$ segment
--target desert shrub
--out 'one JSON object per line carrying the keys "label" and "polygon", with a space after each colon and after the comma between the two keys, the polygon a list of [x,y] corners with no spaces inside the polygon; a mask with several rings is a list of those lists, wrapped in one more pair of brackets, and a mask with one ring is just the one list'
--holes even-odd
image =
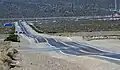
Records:
{"label": "desert shrub", "polygon": [[28,25],[37,32],[40,33],[44,33],[44,32],[37,29],[32,25]]}
{"label": "desert shrub", "polygon": [[18,35],[12,34],[11,34],[3,41],[9,41],[16,42],[20,42],[18,39]]}

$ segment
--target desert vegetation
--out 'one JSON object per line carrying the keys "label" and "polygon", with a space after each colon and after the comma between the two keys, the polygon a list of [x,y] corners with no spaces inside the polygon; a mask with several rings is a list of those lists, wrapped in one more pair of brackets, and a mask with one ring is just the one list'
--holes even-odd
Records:
{"label": "desert vegetation", "polygon": [[12,34],[11,34],[3,41],[9,41],[16,42],[20,42],[19,39],[18,35]]}
{"label": "desert vegetation", "polygon": [[82,21],[82,20],[77,22],[73,21],[63,20],[61,21],[59,21],[55,23],[48,23],[38,24],[41,22],[34,22],[34,26],[38,29],[44,33],[64,33],[69,32],[67,33],[82,32],[88,32],[103,31],[120,31],[120,21],[104,21],[94,20],[90,20]]}
{"label": "desert vegetation", "polygon": [[0,3],[0,17],[3,18],[11,18],[28,17],[59,17],[64,16],[62,17],[75,16],[96,16],[100,15],[102,16],[106,15],[110,15],[114,13],[113,11],[114,7],[114,0],[51,0],[53,1],[47,0],[18,0],[20,1],[16,0],[1,0]]}
{"label": "desert vegetation", "polygon": [[0,28],[0,32],[1,36],[4,35],[8,36],[4,38],[6,39],[3,41],[10,41],[15,42],[19,42],[18,37],[19,39],[18,35],[13,34],[15,33],[15,26],[14,25],[9,27],[5,27],[2,25],[5,25],[1,22]]}
{"label": "desert vegetation", "polygon": [[15,29],[14,25],[9,27],[5,27],[3,22],[0,22],[0,34],[14,34],[15,30]]}

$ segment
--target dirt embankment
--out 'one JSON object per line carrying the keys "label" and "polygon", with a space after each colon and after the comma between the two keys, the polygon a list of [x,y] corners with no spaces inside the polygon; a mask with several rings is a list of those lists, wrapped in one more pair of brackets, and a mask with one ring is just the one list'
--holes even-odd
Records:
{"label": "dirt embankment", "polygon": [[15,57],[14,59],[16,52],[17,54],[17,50],[15,49],[11,46],[10,47],[11,42],[8,42],[0,41],[0,70],[9,70],[11,68],[15,67],[16,63]]}

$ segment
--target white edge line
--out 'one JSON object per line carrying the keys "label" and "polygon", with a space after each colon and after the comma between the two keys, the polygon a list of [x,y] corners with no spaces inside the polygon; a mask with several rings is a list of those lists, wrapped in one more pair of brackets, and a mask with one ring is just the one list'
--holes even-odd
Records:
{"label": "white edge line", "polygon": [[114,52],[106,50],[104,50],[100,48],[98,48],[94,46],[87,43],[77,42],[75,42],[79,44],[88,46],[92,48],[98,49],[98,50],[110,53],[120,54],[119,52]]}
{"label": "white edge line", "polygon": [[[86,46],[90,46],[91,47],[102,51],[109,52],[109,53],[115,53],[111,51],[104,50],[96,47],[87,43],[81,43],[81,42],[78,42],[78,44],[86,45]],[[98,56],[98,57],[103,57],[103,58],[113,59],[113,60],[120,60],[120,59],[112,58],[112,57],[107,57],[107,56],[100,56],[100,55],[99,56],[97,55],[96,56]],[[69,56],[77,56],[77,55],[71,55],[71,54],[67,54],[63,52],[61,50],[60,51],[62,54],[69,55]],[[60,49],[55,47],[55,46],[53,46],[48,43],[47,43],[48,45],[51,46],[52,49],[53,47],[57,49]],[[116,51],[115,54],[120,54],[120,53],[117,53]],[[94,54],[93,56],[95,56]],[[24,37],[26,38],[25,36]],[[55,40],[58,41],[55,39]],[[23,36],[23,35],[22,35]],[[77,42],[76,42],[77,43]],[[88,55],[87,56],[88,56]],[[91,56],[92,56],[92,55]]]}
{"label": "white edge line", "polygon": [[[118,60],[120,61],[120,59],[118,59],[110,57],[99,55],[87,55],[88,56],[96,56],[109,59],[115,60],[119,61]],[[72,56],[76,56],[79,57],[77,55],[67,54],[63,52],[60,50],[60,54],[61,53],[65,55]],[[54,47],[54,48],[58,49],[60,48],[56,48],[57,47],[50,45],[48,42],[48,45]],[[95,49],[97,49],[96,47]],[[93,46],[93,48],[94,48],[94,47]],[[110,53],[111,53],[111,52],[110,51]],[[86,55],[85,55],[85,56],[86,56]]]}
{"label": "white edge line", "polygon": [[95,55],[98,57],[102,57],[103,58],[115,60],[120,61],[120,59],[118,59],[110,57],[105,56],[101,56]]}

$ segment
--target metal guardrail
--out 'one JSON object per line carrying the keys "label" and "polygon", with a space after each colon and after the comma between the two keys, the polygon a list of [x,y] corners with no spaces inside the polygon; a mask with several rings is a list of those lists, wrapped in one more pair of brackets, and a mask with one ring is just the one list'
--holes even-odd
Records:
{"label": "metal guardrail", "polygon": [[120,18],[120,16],[115,17],[117,16],[80,16],[78,17],[47,17],[35,18],[0,18],[0,20],[33,20],[46,19],[95,19],[108,18]]}
{"label": "metal guardrail", "polygon": [[120,39],[120,36],[83,36],[83,39],[88,41],[93,40],[97,40],[110,39]]}

